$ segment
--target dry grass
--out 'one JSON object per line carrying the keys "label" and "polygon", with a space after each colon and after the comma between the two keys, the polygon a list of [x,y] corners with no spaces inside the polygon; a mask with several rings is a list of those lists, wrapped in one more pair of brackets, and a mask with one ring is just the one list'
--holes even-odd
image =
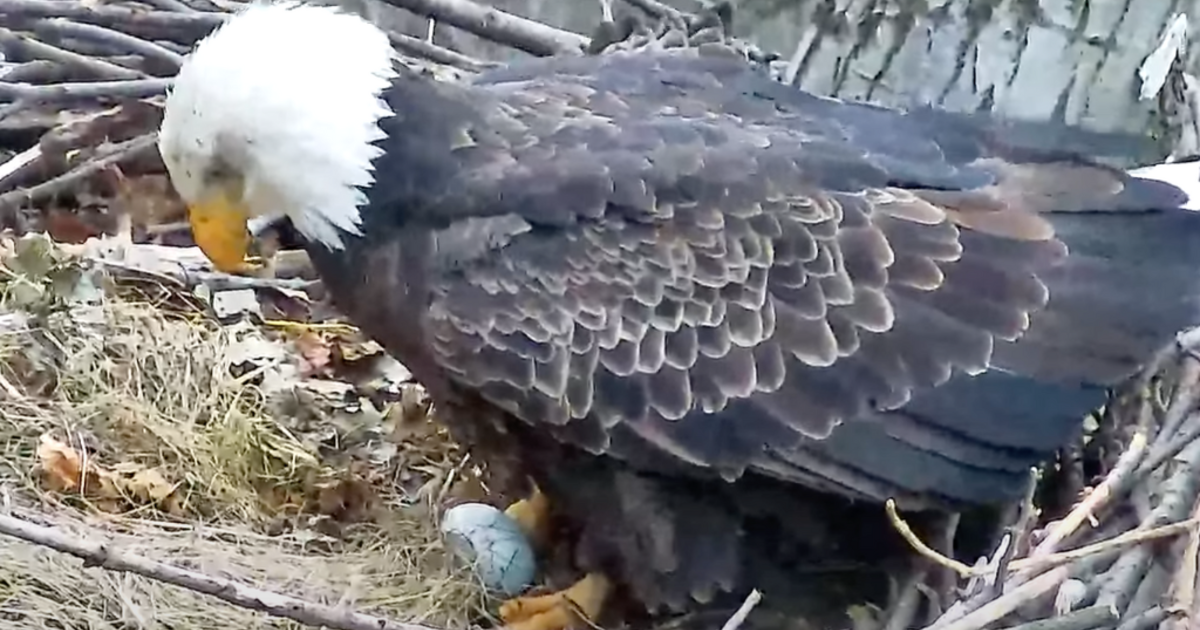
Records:
{"label": "dry grass", "polygon": [[[343,604],[399,620],[459,629],[479,614],[483,600],[478,587],[450,560],[437,533],[434,508],[445,495],[449,470],[457,462],[452,443],[435,431],[411,433],[392,444],[395,456],[376,463],[324,444],[303,430],[307,425],[283,410],[297,407],[266,402],[250,376],[233,377],[229,354],[238,342],[235,331],[109,294],[98,307],[56,312],[22,327],[9,314],[0,336],[0,484],[24,514],[35,512],[43,523],[106,537],[125,550],[324,603]],[[187,591],[134,576],[81,568],[79,561],[9,539],[0,539],[0,622],[7,628],[274,628],[295,626]],[[47,492],[38,471],[38,437],[49,433],[104,467],[131,463],[155,469],[176,486],[173,511],[131,500],[108,505]]]}

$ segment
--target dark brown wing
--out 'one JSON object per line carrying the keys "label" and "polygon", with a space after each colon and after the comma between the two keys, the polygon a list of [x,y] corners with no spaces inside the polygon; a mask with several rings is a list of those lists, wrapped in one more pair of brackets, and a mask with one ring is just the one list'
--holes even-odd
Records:
{"label": "dark brown wing", "polygon": [[[1048,284],[1068,256],[1048,212],[1147,210],[1148,199],[1175,203],[1174,189],[1131,192],[1124,173],[1055,156],[1018,153],[977,123],[928,110],[908,114],[814,97],[745,72],[739,63],[701,57],[690,51],[667,55],[614,55],[528,64],[482,77],[449,160],[456,175],[411,211],[442,220],[427,323],[437,361],[459,382],[517,416],[583,448],[653,468],[673,467],[734,478],[749,467],[769,475],[879,499],[889,495],[928,493],[972,502],[1011,495],[1028,465],[1062,443],[1078,422],[1080,397],[1028,378],[1044,370],[1044,352],[997,356],[1025,333],[1052,296]],[[1160,343],[1178,322],[1169,318],[1113,354],[1054,375],[1076,381],[1118,378],[1144,359],[1147,335]],[[974,420],[971,405],[1014,392],[1049,397],[1039,416],[1009,425]],[[1099,279],[1087,291],[1120,290]]]}

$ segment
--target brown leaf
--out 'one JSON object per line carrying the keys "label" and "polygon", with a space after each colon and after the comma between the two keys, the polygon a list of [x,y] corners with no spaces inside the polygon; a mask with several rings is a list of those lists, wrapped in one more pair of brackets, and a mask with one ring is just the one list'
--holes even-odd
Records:
{"label": "brown leaf", "polygon": [[133,474],[126,483],[127,491],[141,502],[156,505],[168,513],[176,515],[181,515],[183,511],[175,491],[175,485],[168,482],[158,470],[153,468],[144,468]]}
{"label": "brown leaf", "polygon": [[376,493],[369,481],[353,471],[348,471],[343,478],[317,484],[316,512],[340,522],[358,522],[367,518],[376,505]]}
{"label": "brown leaf", "polygon": [[295,343],[301,358],[300,367],[302,375],[309,376],[323,375],[328,373],[333,356],[333,352],[328,342],[319,334],[312,331],[305,331],[296,338]]}
{"label": "brown leaf", "polygon": [[75,449],[47,434],[43,434],[40,438],[40,443],[37,451],[43,481],[50,490],[64,492],[76,490],[83,480],[83,465],[80,457]]}
{"label": "brown leaf", "polygon": [[105,512],[118,513],[136,505],[153,505],[169,514],[180,515],[184,512],[176,489],[159,470],[131,462],[118,463],[109,470],[92,461],[85,463],[77,450],[48,434],[43,434],[40,439],[38,454],[43,483],[49,490],[64,493],[82,493],[95,508]]}
{"label": "brown leaf", "polygon": [[55,207],[51,207],[46,213],[44,227],[54,241],[67,243],[82,244],[89,238],[103,236],[104,229],[91,225],[76,212]]}

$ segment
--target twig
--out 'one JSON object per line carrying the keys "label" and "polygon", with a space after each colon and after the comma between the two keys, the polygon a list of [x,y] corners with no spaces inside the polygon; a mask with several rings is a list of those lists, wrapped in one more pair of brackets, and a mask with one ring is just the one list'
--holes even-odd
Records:
{"label": "twig", "polygon": [[19,85],[0,82],[0,99],[42,102],[52,102],[82,99],[113,98],[144,98],[165,93],[173,81],[170,77],[132,80],[67,83],[44,85]]}
{"label": "twig", "polygon": [[1170,436],[1175,435],[1186,418],[1195,407],[1197,402],[1200,398],[1200,362],[1194,357],[1187,353],[1183,353],[1179,374],[1178,385],[1170,404],[1162,420],[1160,433],[1156,438],[1154,446],[1163,441]]}
{"label": "twig", "polygon": [[1149,630],[1152,628],[1158,628],[1163,621],[1167,619],[1168,616],[1165,610],[1159,606],[1155,606],[1139,614],[1124,621],[1118,626],[1116,630]]}
{"label": "twig", "polygon": [[40,143],[35,145],[15,155],[0,165],[0,190],[6,189],[6,180],[19,177],[21,173],[25,172],[30,166],[38,162],[42,157],[42,153]]}
{"label": "twig", "polygon": [[888,499],[885,504],[887,515],[893,526],[918,554],[941,566],[945,567],[963,576],[969,576],[976,573],[975,569],[963,563],[948,557],[925,544],[915,533],[899,514],[894,499]]}
{"label": "twig", "polygon": [[191,44],[203,37],[229,18],[229,14],[213,12],[198,12],[148,11],[109,6],[98,6],[90,3],[56,2],[45,0],[4,0],[0,5],[0,15],[9,16],[4,21],[10,23],[25,18],[65,17],[80,22],[109,27],[123,32],[155,38],[176,39],[184,43]]}
{"label": "twig", "polygon": [[96,78],[114,80],[143,79],[146,75],[141,72],[56,47],[13,32],[5,28],[0,28],[0,43],[20,51],[24,56],[48,60],[75,66],[86,71]]}
{"label": "twig", "polygon": [[179,0],[140,0],[145,3],[162,10],[187,13],[192,12],[198,12],[196,9]]}
{"label": "twig", "polygon": [[[1184,555],[1174,576],[1168,595],[1170,599],[1169,610],[1180,612],[1186,617],[1190,617],[1195,605],[1195,594],[1197,574],[1197,561],[1200,554],[1200,528],[1193,528],[1186,544]],[[1198,501],[1193,511],[1193,520],[1200,518],[1200,501]]]}
{"label": "twig", "polygon": [[1069,567],[1061,566],[1028,581],[1013,589],[1004,595],[989,602],[953,621],[944,625],[933,625],[939,630],[977,630],[1011,613],[1020,606],[1043,596],[1059,586],[1070,574]]}
{"label": "twig", "polygon": [[1030,557],[1050,555],[1060,543],[1073,533],[1099,509],[1122,490],[1142,459],[1147,447],[1147,437],[1144,430],[1139,430],[1135,434],[1114,468],[1101,484],[1097,487],[1051,530],[1045,539],[1030,553]]}
{"label": "twig", "polygon": [[55,529],[36,525],[7,515],[0,515],[0,533],[77,557],[84,561],[84,567],[99,567],[109,571],[131,573],[212,596],[241,607],[289,619],[305,625],[317,627],[324,626],[341,630],[435,630],[426,626],[396,622],[346,609],[338,609],[241,584],[233,581],[179,568],[116,550],[103,543],[77,538]]}
{"label": "twig", "polygon": [[64,65],[47,60],[35,60],[11,65],[0,76],[0,81],[11,83],[43,83],[67,81],[74,78],[75,69]]}
{"label": "twig", "polygon": [[[1044,569],[1068,563],[1091,556],[1152,540],[1169,537],[1196,530],[1200,521],[1189,520],[1146,529],[1130,531],[1110,539],[1097,542],[1075,550],[1056,553],[1046,553],[1008,562],[1008,572]],[[890,500],[885,503],[888,516],[893,525],[905,540],[922,556],[965,577],[986,575],[995,570],[989,566],[975,568],[948,557],[925,544],[897,512],[894,501]]]}
{"label": "twig", "polygon": [[1030,557],[1012,561],[1009,566],[1010,571],[1042,569],[1068,563],[1091,556],[1154,540],[1176,536],[1184,533],[1196,531],[1200,520],[1190,519],[1185,521],[1149,528],[1136,529],[1106,540],[1099,541],[1074,550]]}
{"label": "twig", "polygon": [[421,39],[398,33],[390,33],[389,37],[393,46],[407,53],[439,63],[477,72],[497,64],[491,62],[477,59],[431,43]]}
{"label": "twig", "polygon": [[760,602],[762,598],[761,592],[757,589],[753,589],[740,606],[721,628],[721,630],[738,630],[743,624],[750,613]]}
{"label": "twig", "polygon": [[1108,626],[1119,619],[1118,611],[1113,606],[1097,605],[1066,614],[1009,627],[1005,630],[1087,630],[1104,626]]}
{"label": "twig", "polygon": [[37,32],[46,32],[61,36],[78,38],[108,45],[122,53],[134,53],[163,63],[176,70],[182,65],[183,56],[145,39],[100,26],[74,22],[65,18],[52,18],[35,21],[32,28]]}
{"label": "twig", "polygon": [[626,3],[639,9],[652,17],[660,19],[669,19],[677,22],[682,25],[686,25],[685,13],[655,0],[625,0]]}
{"label": "twig", "polygon": [[7,214],[24,204],[34,202],[62,192],[74,184],[109,167],[139,155],[144,151],[155,150],[156,134],[151,133],[122,142],[113,147],[103,155],[96,157],[64,174],[27,189],[20,189],[0,195],[0,216]]}
{"label": "twig", "polygon": [[580,54],[590,41],[587,37],[488,7],[483,6],[469,0],[383,0],[387,3],[465,30],[490,40],[511,46],[537,56],[548,56],[558,54]]}
{"label": "twig", "polygon": [[1180,428],[1181,432],[1176,433],[1168,440],[1157,445],[1148,455],[1135,474],[1134,479],[1139,480],[1161,467],[1164,463],[1180,454],[1186,447],[1200,437],[1200,417],[1194,415],[1189,421],[1184,423]]}

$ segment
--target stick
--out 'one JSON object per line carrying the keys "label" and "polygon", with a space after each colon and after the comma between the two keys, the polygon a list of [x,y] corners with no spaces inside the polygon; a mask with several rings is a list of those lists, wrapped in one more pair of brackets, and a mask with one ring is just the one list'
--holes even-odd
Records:
{"label": "stick", "polygon": [[19,85],[0,82],[0,99],[42,102],[54,102],[87,99],[144,98],[165,93],[173,82],[171,78],[153,78],[149,79],[50,84],[52,85]]}
{"label": "stick", "polygon": [[1093,543],[1075,550],[1025,558],[1010,562],[1009,571],[1043,569],[1068,563],[1094,555],[1127,547],[1158,539],[1176,536],[1190,532],[1196,532],[1200,520],[1190,519],[1189,520],[1160,526],[1129,531],[1112,538]]}
{"label": "stick", "polygon": [[19,189],[0,195],[0,216],[9,214],[22,205],[34,202],[58,194],[74,184],[111,166],[137,156],[146,151],[155,150],[156,134],[152,133],[131,139],[116,145],[109,151],[81,165],[62,175],[27,189]]}
{"label": "stick", "polygon": [[123,53],[132,53],[161,62],[176,70],[183,64],[183,56],[147,40],[97,25],[77,23],[65,18],[52,18],[35,21],[32,28],[37,32],[46,32],[61,36],[78,38],[108,45]]}
{"label": "stick", "polygon": [[38,58],[73,65],[100,79],[119,80],[139,79],[146,76],[141,72],[56,47],[13,32],[4,28],[0,28],[0,43],[22,52],[27,57]]}
{"label": "stick", "polygon": [[19,177],[24,172],[32,165],[38,162],[42,157],[41,144],[37,144],[11,157],[9,160],[0,165],[0,191],[6,187],[6,180]]}
{"label": "stick", "polygon": [[652,17],[660,19],[668,19],[679,22],[681,24],[686,24],[685,14],[678,10],[662,3],[657,0],[625,0],[626,3],[637,8]]}
{"label": "stick", "polygon": [[761,592],[757,589],[753,589],[740,606],[721,628],[721,630],[738,630],[743,624],[750,613],[760,602],[762,598]]}
{"label": "stick", "polygon": [[495,9],[483,6],[467,0],[383,0],[388,4],[408,10],[419,15],[427,16],[496,42],[516,48],[537,56],[550,56],[558,54],[580,54],[589,42],[589,38]]}
{"label": "stick", "polygon": [[1109,625],[1119,620],[1119,614],[1115,607],[1103,605],[1097,605],[1063,615],[1012,626],[1005,630],[1087,630]]}
{"label": "stick", "polygon": [[7,515],[0,515],[0,533],[77,557],[84,561],[84,567],[99,567],[109,571],[134,574],[212,596],[234,605],[288,619],[313,627],[323,626],[340,630],[435,630],[426,626],[396,622],[346,609],[338,609],[251,587],[233,581],[179,568],[113,549],[103,543],[77,538],[55,529],[36,525]]}
{"label": "stick", "polygon": [[[1008,562],[1008,572],[1044,569],[1068,563],[1102,553],[1149,541],[1196,531],[1199,520],[1191,519],[1185,521],[1151,528],[1130,531],[1110,539],[1097,542],[1075,550],[1056,553],[1046,553]],[[904,539],[922,556],[965,577],[983,576],[992,572],[993,568],[989,566],[978,568],[970,566],[948,557],[926,545],[913,531],[898,513],[893,500],[888,500],[885,505],[889,519]]]}
{"label": "stick", "polygon": [[166,11],[180,12],[184,13],[197,12],[196,9],[178,0],[142,0],[140,1],[159,9]]}
{"label": "stick", "polygon": [[193,44],[228,19],[229,14],[212,12],[193,12],[149,11],[71,2],[54,2],[46,0],[3,0],[0,4],[0,15],[10,16],[6,23],[11,19],[65,17],[75,21],[109,27],[120,31],[155,38],[179,39],[182,43]]}
{"label": "stick", "polygon": [[925,544],[915,533],[899,514],[894,499],[888,499],[885,504],[887,515],[893,526],[918,554],[941,566],[945,567],[965,577],[976,574],[975,569],[963,563],[948,557]]}
{"label": "stick", "polygon": [[[1190,615],[1195,603],[1195,592],[1198,568],[1197,561],[1200,554],[1200,528],[1193,528],[1186,545],[1184,555],[1180,562],[1167,595],[1169,599],[1168,610],[1181,612],[1185,615]],[[1200,518],[1200,502],[1197,502],[1193,512],[1193,519]]]}
{"label": "stick", "polygon": [[498,65],[492,62],[480,60],[428,42],[421,39],[398,33],[389,33],[389,37],[394,47],[413,55],[439,63],[456,67],[475,72]]}
{"label": "stick", "polygon": [[933,625],[940,630],[977,630],[1011,613],[1020,606],[1037,599],[1059,586],[1070,574],[1068,567],[1061,566],[1020,585],[1002,596],[986,604],[954,621],[943,626]]}
{"label": "stick", "polygon": [[1059,544],[1078,529],[1097,510],[1119,493],[1140,462],[1147,447],[1147,435],[1140,429],[1133,437],[1111,472],[1098,487],[1097,487],[1061,521],[1052,529],[1044,540],[1030,553],[1030,557],[1044,556],[1052,553]]}

